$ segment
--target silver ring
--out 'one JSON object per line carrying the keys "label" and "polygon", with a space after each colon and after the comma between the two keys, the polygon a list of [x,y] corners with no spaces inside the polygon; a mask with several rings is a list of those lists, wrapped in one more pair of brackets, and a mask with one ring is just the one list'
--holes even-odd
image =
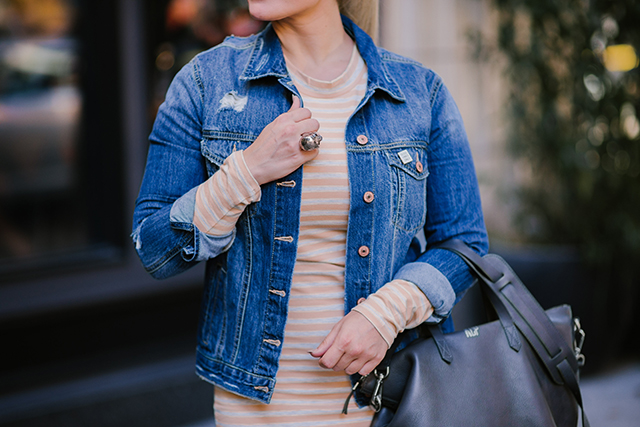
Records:
{"label": "silver ring", "polygon": [[323,138],[322,136],[314,132],[308,132],[301,135],[300,144],[300,148],[304,151],[310,151],[318,148]]}

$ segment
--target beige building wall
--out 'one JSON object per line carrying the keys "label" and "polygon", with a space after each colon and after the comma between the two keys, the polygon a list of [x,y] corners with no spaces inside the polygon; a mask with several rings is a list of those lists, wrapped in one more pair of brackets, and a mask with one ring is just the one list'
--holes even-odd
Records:
{"label": "beige building wall", "polygon": [[470,32],[481,30],[486,37],[495,40],[495,15],[487,0],[381,0],[380,13],[381,20],[379,44],[392,51],[417,60],[440,75],[456,101],[461,112],[469,138],[479,180],[486,223],[493,240],[510,240],[515,237],[510,223],[511,195],[514,171],[504,145],[505,125],[504,92],[501,67],[497,60],[484,61],[474,58],[474,49]]}

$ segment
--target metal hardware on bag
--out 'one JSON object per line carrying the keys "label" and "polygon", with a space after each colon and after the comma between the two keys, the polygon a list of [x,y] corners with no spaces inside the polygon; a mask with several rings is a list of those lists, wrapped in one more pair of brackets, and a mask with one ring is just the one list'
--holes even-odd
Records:
{"label": "metal hardware on bag", "polygon": [[376,382],[371,398],[370,403],[373,408],[375,412],[379,412],[382,408],[382,395],[383,383],[384,379],[388,377],[389,373],[389,367],[387,366],[384,373],[380,373],[377,369],[373,371],[376,378]]}
{"label": "metal hardware on bag", "polygon": [[352,392],[351,395],[362,385],[369,376],[371,374],[366,374],[368,375],[361,376],[359,380],[356,382],[352,388]]}
{"label": "metal hardware on bag", "polygon": [[575,355],[577,360],[580,367],[584,366],[586,358],[584,354],[582,354],[582,348],[584,344],[586,334],[584,330],[582,329],[579,318],[574,318],[574,341]]}
{"label": "metal hardware on bag", "polygon": [[348,411],[348,406],[351,398],[354,394],[355,392],[368,377],[371,374],[367,374],[367,375],[360,377],[360,378],[354,385],[350,393],[346,399],[344,404],[343,407],[342,414],[343,414],[347,415]]}

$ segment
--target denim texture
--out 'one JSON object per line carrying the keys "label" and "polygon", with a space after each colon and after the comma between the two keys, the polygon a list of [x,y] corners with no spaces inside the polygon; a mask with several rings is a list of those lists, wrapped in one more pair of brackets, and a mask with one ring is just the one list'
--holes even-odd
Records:
{"label": "denim texture", "polygon": [[[229,390],[268,403],[273,391],[287,316],[288,299],[298,240],[302,176],[302,168],[277,181],[263,185],[261,200],[247,207],[231,234],[215,238],[200,232],[192,223],[196,187],[217,171],[231,152],[247,148],[267,124],[290,108],[292,95],[298,93],[287,72],[279,41],[270,25],[260,34],[244,38],[230,37],[216,47],[198,55],[177,74],[158,113],[151,135],[147,166],[135,208],[133,240],[145,269],[157,279],[173,276],[204,260],[207,264],[197,348],[197,373],[203,378]],[[403,279],[417,284],[436,308],[432,321],[440,322],[448,317],[454,305],[473,282],[466,265],[454,253],[429,247],[448,238],[460,238],[482,255],[489,249],[476,178],[467,137],[457,107],[439,76],[416,62],[376,47],[368,35],[346,18],[342,18],[346,30],[354,40],[368,68],[367,92],[346,126],[346,141],[350,187],[350,207],[347,237],[345,281],[345,313],[355,306],[358,299],[369,295],[393,279]],[[420,248],[415,236],[424,231],[428,248]],[[363,198],[366,191],[375,194],[372,202]],[[369,253],[358,252],[364,246]],[[452,329],[448,321],[444,329]]]}

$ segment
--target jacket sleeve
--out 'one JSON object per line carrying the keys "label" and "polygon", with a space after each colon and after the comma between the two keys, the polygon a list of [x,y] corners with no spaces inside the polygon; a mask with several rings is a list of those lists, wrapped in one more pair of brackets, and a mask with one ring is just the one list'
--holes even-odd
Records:
{"label": "jacket sleeve", "polygon": [[170,277],[187,269],[203,258],[201,253],[206,251],[208,259],[228,249],[234,238],[234,232],[221,236],[207,236],[192,225],[197,187],[208,178],[200,147],[202,136],[203,94],[198,71],[198,62],[195,58],[178,73],[169,88],[164,103],[160,106],[150,137],[150,144],[144,176],[134,212],[132,237],[135,247],[144,267],[153,277],[160,278]]}
{"label": "jacket sleeve", "polygon": [[456,255],[450,251],[431,248],[438,243],[453,238],[461,239],[482,256],[488,251],[488,240],[483,218],[478,184],[468,141],[460,114],[449,92],[438,78],[431,94],[432,104],[432,124],[428,152],[429,175],[427,179],[427,215],[424,231],[427,242],[426,250],[414,261],[406,264],[398,270],[394,278],[408,281],[417,285],[425,294],[434,308],[432,319],[441,321],[448,317],[453,307],[474,281],[465,263]]}

